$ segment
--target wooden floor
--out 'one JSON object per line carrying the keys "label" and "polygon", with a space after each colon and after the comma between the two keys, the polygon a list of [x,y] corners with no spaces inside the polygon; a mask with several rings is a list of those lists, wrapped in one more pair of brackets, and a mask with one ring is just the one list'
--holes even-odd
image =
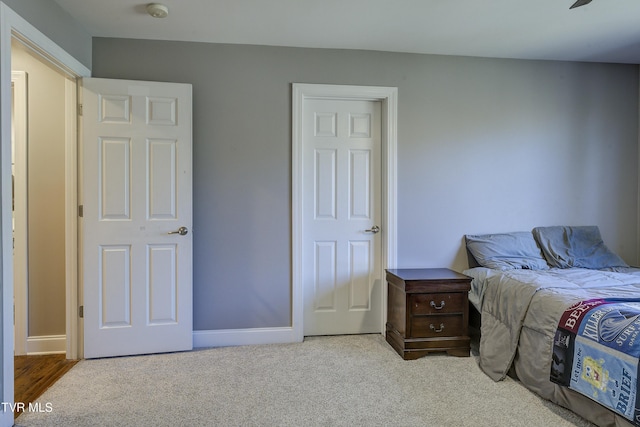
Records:
{"label": "wooden floor", "polygon": [[[52,355],[20,356],[14,356],[14,370],[15,374],[14,397],[14,402],[22,402],[28,407],[28,402],[33,402],[47,389],[52,385],[77,363],[77,360],[67,360],[65,354],[54,354]],[[16,413],[16,418],[20,413]]]}

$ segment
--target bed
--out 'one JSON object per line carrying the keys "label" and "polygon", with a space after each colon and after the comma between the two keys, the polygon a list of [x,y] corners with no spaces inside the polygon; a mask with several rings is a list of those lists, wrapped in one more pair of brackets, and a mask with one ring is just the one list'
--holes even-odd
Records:
{"label": "bed", "polygon": [[[465,236],[470,268],[462,272],[472,278],[469,300],[481,316],[479,359],[480,367],[492,380],[499,381],[509,375],[518,379],[529,389],[542,397],[569,409],[600,426],[625,426],[640,425],[639,411],[636,405],[638,354],[622,354],[613,348],[621,342],[635,349],[640,348],[640,269],[631,267],[605,246],[597,226],[569,227],[536,227],[530,232],[522,232]],[[608,325],[617,325],[616,334],[605,335],[607,347],[597,347],[584,337],[596,318],[604,325],[606,313]],[[572,337],[567,325],[576,328]]]}

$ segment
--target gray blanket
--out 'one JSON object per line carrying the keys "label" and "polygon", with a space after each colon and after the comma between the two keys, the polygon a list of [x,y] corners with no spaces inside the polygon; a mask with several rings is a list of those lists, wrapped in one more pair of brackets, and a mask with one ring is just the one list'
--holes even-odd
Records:
{"label": "gray blanket", "polygon": [[464,272],[474,278],[484,277],[484,284],[472,286],[483,291],[481,312],[482,316],[480,351],[480,366],[486,374],[496,381],[503,379],[512,368],[524,385],[541,396],[570,409],[599,425],[608,426],[630,425],[626,420],[584,396],[553,383],[549,379],[553,339],[560,317],[566,308],[578,301],[595,298],[640,296],[640,276],[609,271],[590,270],[578,268],[539,271],[521,270],[499,271],[482,268],[474,268]]}

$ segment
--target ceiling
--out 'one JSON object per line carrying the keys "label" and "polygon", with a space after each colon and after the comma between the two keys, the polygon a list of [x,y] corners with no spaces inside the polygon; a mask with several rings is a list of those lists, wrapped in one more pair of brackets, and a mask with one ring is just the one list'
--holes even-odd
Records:
{"label": "ceiling", "polygon": [[386,0],[161,0],[169,9],[169,16],[163,19],[153,18],[144,12],[147,2],[136,0],[54,0],[81,24],[91,36],[301,47],[350,49],[505,58],[609,62],[640,64],[640,0],[594,0],[589,4],[569,10],[575,0]]}

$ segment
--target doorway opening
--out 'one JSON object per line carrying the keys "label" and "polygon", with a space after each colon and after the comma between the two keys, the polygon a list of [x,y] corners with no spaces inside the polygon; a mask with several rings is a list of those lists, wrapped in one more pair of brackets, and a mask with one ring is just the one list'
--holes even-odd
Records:
{"label": "doorway opening", "polygon": [[14,314],[14,400],[25,403],[32,402],[71,367],[78,356],[73,338],[67,328],[77,318],[69,313],[68,296],[77,294],[77,239],[76,209],[70,209],[70,201],[76,204],[77,195],[76,128],[76,78],[44,58],[33,46],[17,37],[12,37],[11,44],[12,83],[11,100],[11,145]]}
{"label": "doorway opening", "polygon": [[13,85],[12,126],[13,228],[14,249],[15,355],[58,353],[66,353],[66,305],[65,301],[67,274],[66,270],[65,175],[66,122],[65,113],[66,86],[68,77],[32,53],[23,43],[15,39],[12,42],[12,81]]}

